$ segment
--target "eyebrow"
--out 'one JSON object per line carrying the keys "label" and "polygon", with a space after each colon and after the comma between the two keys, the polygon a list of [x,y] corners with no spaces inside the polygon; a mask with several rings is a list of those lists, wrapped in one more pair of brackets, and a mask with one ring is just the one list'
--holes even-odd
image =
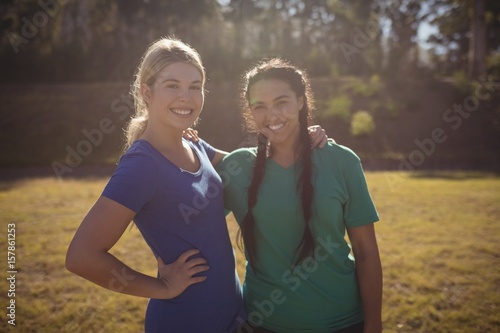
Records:
{"label": "eyebrow", "polygon": [[[181,83],[181,81],[177,79],[173,78],[164,78],[160,80],[160,84],[162,84],[166,82],[170,82]],[[200,84],[203,82],[200,80],[194,80],[196,81],[192,81],[191,84]]]}
{"label": "eyebrow", "polygon": [[[283,95],[281,95],[273,99],[273,102],[277,101],[284,98],[290,98],[290,96],[285,94]],[[255,102],[251,102],[250,105],[251,106],[257,105],[264,104],[263,102],[259,101]]]}

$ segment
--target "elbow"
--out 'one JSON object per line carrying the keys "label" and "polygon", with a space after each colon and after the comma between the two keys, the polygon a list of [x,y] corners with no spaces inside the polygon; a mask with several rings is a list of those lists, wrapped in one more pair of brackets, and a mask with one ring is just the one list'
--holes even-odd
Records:
{"label": "elbow", "polygon": [[78,263],[77,259],[71,250],[72,249],[68,249],[65,260],[65,268],[69,271],[73,273],[77,273],[75,272],[78,271]]}
{"label": "elbow", "polygon": [[359,249],[356,251],[354,251],[354,256],[357,268],[358,267],[364,267],[369,266],[371,267],[375,265],[380,266],[381,264],[380,260],[380,256],[377,248],[375,247],[373,248],[369,248]]}
{"label": "elbow", "polygon": [[84,255],[83,252],[76,250],[71,244],[66,254],[65,263],[65,268],[70,272],[81,276],[81,273],[83,269],[84,264],[82,260]]}

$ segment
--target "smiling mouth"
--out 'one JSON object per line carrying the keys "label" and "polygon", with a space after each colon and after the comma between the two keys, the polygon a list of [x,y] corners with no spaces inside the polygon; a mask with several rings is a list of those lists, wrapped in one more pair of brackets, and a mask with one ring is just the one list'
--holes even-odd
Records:
{"label": "smiling mouth", "polygon": [[174,113],[181,116],[188,116],[192,114],[193,113],[193,109],[179,108],[171,108],[170,110]]}
{"label": "smiling mouth", "polygon": [[266,126],[271,130],[274,131],[277,131],[284,127],[286,124],[286,122],[284,122],[280,123]]}

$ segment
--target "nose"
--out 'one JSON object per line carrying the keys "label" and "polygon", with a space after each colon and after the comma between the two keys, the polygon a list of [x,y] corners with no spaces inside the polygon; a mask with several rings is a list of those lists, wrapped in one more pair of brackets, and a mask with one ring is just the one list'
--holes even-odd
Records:
{"label": "nose", "polygon": [[280,113],[280,112],[277,107],[270,107],[269,110],[268,115],[269,119],[273,120],[277,118]]}
{"label": "nose", "polygon": [[179,100],[184,101],[186,101],[190,99],[191,97],[190,93],[190,89],[188,88],[181,88],[179,92]]}

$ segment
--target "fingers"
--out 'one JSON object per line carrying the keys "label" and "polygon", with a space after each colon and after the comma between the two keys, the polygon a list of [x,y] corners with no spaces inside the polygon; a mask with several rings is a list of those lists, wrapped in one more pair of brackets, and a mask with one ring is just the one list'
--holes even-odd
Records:
{"label": "fingers", "polygon": [[189,139],[196,142],[199,141],[198,132],[199,131],[189,128],[185,131],[185,133],[184,135]]}
{"label": "fingers", "polygon": [[193,249],[186,251],[179,256],[177,260],[178,262],[185,263],[190,257],[199,253],[200,251],[197,249]]}
{"label": "fingers", "polygon": [[191,280],[192,283],[191,284],[199,283],[204,281],[208,278],[205,276],[201,276],[199,277],[193,277]]}
{"label": "fingers", "polygon": [[191,128],[187,128],[187,129],[183,131],[183,137],[192,141],[197,142],[199,141],[198,132],[197,130]]}
{"label": "fingers", "polygon": [[325,132],[325,136],[323,137],[322,138],[319,144],[318,145],[319,148],[323,148],[327,143],[328,142],[328,138],[325,131],[323,129],[323,132]]}
{"label": "fingers", "polygon": [[[198,254],[201,252],[197,249],[192,249],[187,251],[186,251],[180,255],[176,261],[177,262],[181,264],[188,264],[187,267],[193,267],[198,265],[202,265],[207,263],[206,259],[202,258],[196,258],[189,260],[188,259],[194,255]],[[166,265],[160,256],[158,256],[157,259],[159,266],[164,266]]]}
{"label": "fingers", "polygon": [[207,264],[207,260],[201,257],[189,258],[200,253],[199,249],[190,249],[181,254],[178,259],[168,264],[165,264],[161,257],[157,257],[158,265],[159,278],[163,285],[163,287],[159,292],[159,298],[170,299],[176,297],[182,293],[191,285],[205,281],[208,277],[205,275],[197,276],[209,270],[210,267]]}
{"label": "fingers", "polygon": [[199,140],[198,131],[196,130],[192,130],[192,136],[193,136],[192,140],[196,142],[200,141]]}
{"label": "fingers", "polygon": [[207,265],[198,265],[200,266],[195,266],[189,269],[189,272],[191,276],[204,272],[209,270],[209,266]]}
{"label": "fingers", "polygon": [[309,126],[308,129],[308,130],[310,134],[314,132],[317,132],[320,128],[321,130],[321,126],[317,125],[311,125],[313,126]]}
{"label": "fingers", "polygon": [[312,131],[310,128],[311,143],[311,145],[314,149],[314,147],[318,147],[322,148],[327,142],[327,136],[325,130],[321,128],[318,128]]}
{"label": "fingers", "polygon": [[[176,261],[178,262],[187,266],[185,267],[191,268],[196,266],[203,265],[207,263],[207,260],[203,258],[196,258],[191,260],[185,261],[187,260],[182,261],[180,260],[180,256],[179,259]],[[160,256],[157,257],[158,267],[160,268],[167,265],[165,263]],[[185,253],[183,255],[187,253],[185,251]]]}
{"label": "fingers", "polygon": [[186,267],[191,268],[196,266],[203,265],[207,264],[207,260],[203,258],[197,258],[190,260],[186,262],[185,261]]}
{"label": "fingers", "polygon": [[[193,256],[201,252],[197,249],[192,249],[187,251],[180,255],[176,262],[177,264],[182,265],[185,269],[189,271],[189,275],[194,275],[201,272],[206,271],[210,268],[207,264],[207,260],[200,257],[198,258],[188,259]],[[165,265],[160,257],[159,261]]]}
{"label": "fingers", "polygon": [[189,260],[188,259],[192,256],[199,253],[200,251],[196,249],[192,249],[185,252],[178,258],[177,263],[184,266],[188,273],[191,277],[194,275],[208,270],[209,268],[207,264],[207,260],[203,258],[196,258]]}

